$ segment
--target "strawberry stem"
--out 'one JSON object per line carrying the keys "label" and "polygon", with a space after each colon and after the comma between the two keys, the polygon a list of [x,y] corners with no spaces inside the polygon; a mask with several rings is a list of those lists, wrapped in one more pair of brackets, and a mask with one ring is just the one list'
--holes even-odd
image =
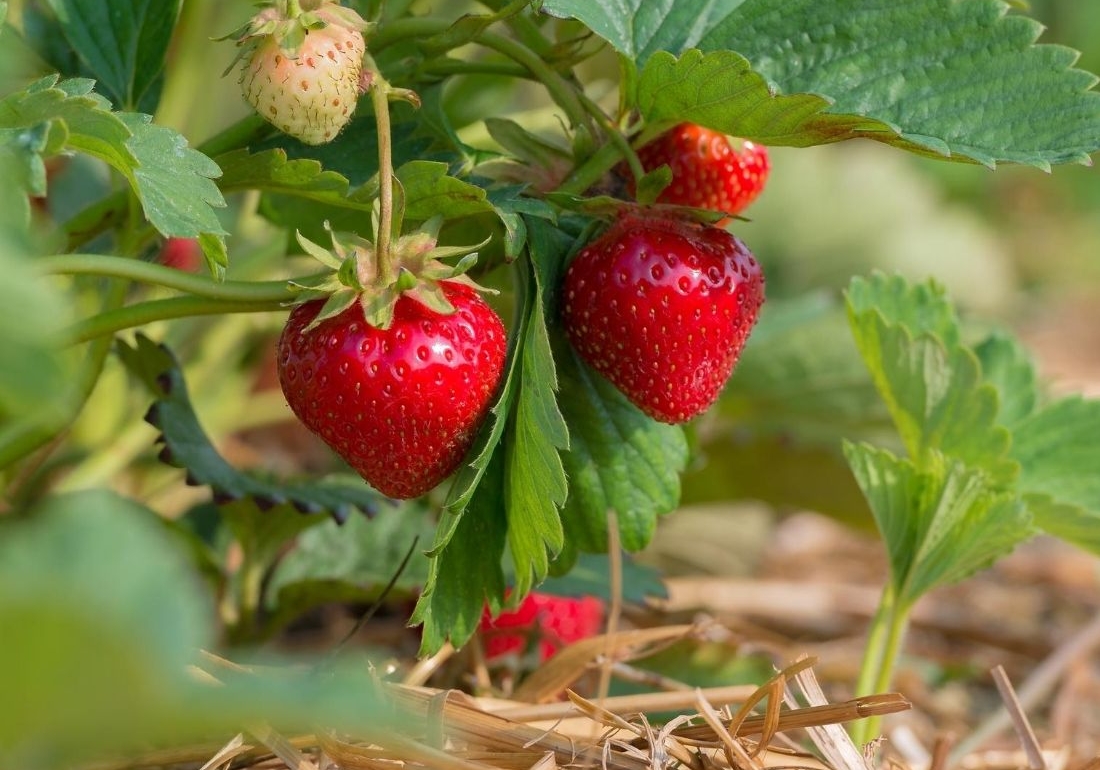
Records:
{"label": "strawberry stem", "polygon": [[375,256],[378,268],[378,275],[383,285],[389,285],[396,277],[396,269],[391,254],[391,244],[393,233],[393,196],[394,174],[392,156],[392,143],[389,107],[389,84],[382,76],[371,56],[367,53],[364,63],[374,74],[370,89],[376,119],[379,160],[379,219],[377,231],[375,235]]}

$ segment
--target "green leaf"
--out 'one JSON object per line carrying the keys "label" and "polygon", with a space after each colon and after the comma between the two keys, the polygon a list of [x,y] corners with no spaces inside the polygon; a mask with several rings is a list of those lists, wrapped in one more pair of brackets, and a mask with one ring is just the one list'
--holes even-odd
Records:
{"label": "green leaf", "polygon": [[748,60],[734,51],[717,51],[705,54],[697,50],[688,50],[679,59],[666,52],[658,52],[647,61],[639,76],[637,106],[647,122],[661,128],[687,121],[770,145],[804,147],[863,136],[874,138],[893,133],[892,128],[876,121],[855,115],[825,113],[831,101],[823,96],[805,93],[777,94],[767,81],[752,69]]}
{"label": "green leaf", "polygon": [[551,559],[564,547],[564,534],[558,510],[566,501],[569,485],[559,452],[569,446],[569,432],[557,402],[558,380],[547,331],[546,298],[547,287],[556,286],[556,273],[562,257],[562,240],[548,223],[534,218],[528,223],[530,267],[521,273],[533,286],[533,295],[521,350],[520,388],[505,444],[507,463],[506,500],[508,515],[508,543],[515,570],[514,594],[521,599],[546,576]]}
{"label": "green leaf", "polygon": [[844,452],[872,511],[888,550],[892,583],[901,605],[908,606],[935,587],[957,582],[986,567],[1034,533],[1028,509],[1017,494],[1002,491],[987,473],[936,453],[920,469],[910,461],[869,445],[845,443]]}
{"label": "green leaf", "polygon": [[1090,90],[1097,81],[1095,75],[1071,68],[1079,54],[1062,46],[1034,44],[1042,29],[1037,22],[1015,14],[1006,15],[1007,6],[996,0],[923,0],[901,4],[885,4],[872,0],[796,0],[778,5],[769,0],[747,0],[703,36],[697,47],[705,51],[736,50],[751,61],[755,69],[783,93],[816,93],[834,100],[829,113],[863,115],[899,128],[898,135],[885,134],[870,137],[930,155],[989,164],[1006,161],[1046,168],[1055,163],[1089,163],[1088,155],[1100,148],[1100,93]]}
{"label": "green leaf", "polygon": [[4,653],[0,664],[0,765],[34,770],[76,766],[147,751],[152,746],[206,741],[240,731],[243,725],[269,724],[281,731],[303,731],[318,723],[353,734],[362,729],[391,729],[392,705],[386,708],[364,665],[329,670],[322,678],[312,666],[280,666],[276,659],[245,675],[217,669],[220,687],[198,682],[186,669],[201,662],[199,649],[210,649],[215,641],[213,605],[200,591],[201,582],[155,514],[135,503],[101,490],[51,498],[29,516],[0,521],[0,625],[4,630]]}
{"label": "green leaf", "polygon": [[165,57],[179,10],[179,4],[162,0],[133,0],[105,3],[100,0],[49,0],[65,38],[87,68],[87,74],[96,79],[119,107],[151,112],[155,108],[161,84]]}
{"label": "green leaf", "polygon": [[508,526],[505,509],[505,460],[503,452],[494,452],[489,458],[481,482],[461,513],[444,512],[438,527],[429,576],[415,608],[411,622],[423,624],[421,655],[436,653],[449,639],[455,646],[462,646],[477,629],[484,607],[489,606],[495,615],[500,610],[505,589],[505,580],[502,565]]}
{"label": "green leaf", "polygon": [[280,560],[269,580],[266,591],[268,609],[271,615],[265,622],[265,635],[269,636],[308,610],[320,605],[338,602],[369,602],[378,598],[381,591],[393,578],[414,543],[420,543],[395,585],[396,598],[414,596],[427,580],[429,563],[422,546],[430,543],[434,526],[422,510],[406,505],[381,508],[372,519],[352,517],[342,524],[329,520],[303,533],[291,551]]}
{"label": "green leaf", "polygon": [[955,319],[940,290],[931,285],[908,287],[902,279],[877,275],[868,280],[854,279],[847,294],[850,326],[857,346],[886,405],[911,458],[920,467],[932,453],[941,452],[986,470],[1004,483],[1012,482],[1018,468],[1006,455],[1011,438],[1008,430],[997,424],[998,396],[995,387],[983,382],[979,362],[974,353],[957,342],[959,335]]}
{"label": "green leaf", "polygon": [[1042,529],[1095,552],[1100,552],[1100,467],[1100,401],[1073,396],[1061,399],[1042,408],[1015,426],[1012,456],[1022,465],[1019,486],[1035,506],[1038,524]]}
{"label": "green leaf", "polygon": [[145,725],[139,709],[161,690],[182,682],[186,665],[194,661],[199,648],[212,645],[211,608],[198,591],[199,583],[150,510],[103,490],[54,498],[27,523],[6,523],[0,542],[0,625],[4,626],[4,655],[0,657],[0,675],[6,686],[0,694],[0,758],[19,751],[30,752],[21,757],[36,764],[126,741],[132,729],[126,717],[135,717]]}
{"label": "green leaf", "polygon": [[929,156],[989,165],[1007,161],[1048,169],[1053,163],[1089,163],[1088,155],[1100,148],[1100,95],[1093,90],[1095,76],[1072,68],[1078,54],[1062,46],[1034,45],[1042,27],[1030,19],[1004,13],[1008,7],[996,0],[925,0],[889,5],[872,0],[802,0],[780,4],[767,0],[668,0],[658,5],[642,0],[620,0],[610,5],[579,0],[543,0],[544,12],[578,19],[643,68],[637,101],[648,121],[688,121],[774,145],[804,146],[863,136]]}
{"label": "green leaf", "polygon": [[327,512],[338,521],[346,520],[355,510],[370,515],[381,501],[375,493],[359,479],[278,482],[236,470],[214,448],[198,420],[189,397],[182,373],[171,351],[138,334],[134,348],[120,342],[118,346],[119,355],[128,369],[153,392],[155,400],[145,419],[159,429],[164,447],[160,456],[163,461],[186,470],[189,484],[210,486],[217,501],[224,503],[248,498],[261,511],[271,512],[275,507],[288,506],[303,514]]}
{"label": "green leaf", "polygon": [[998,422],[1011,429],[1034,412],[1037,406],[1039,386],[1034,363],[1029,354],[1017,340],[1004,334],[996,333],[983,340],[974,350],[981,364],[983,380],[991,384],[997,389],[999,396]]}
{"label": "green leaf", "polygon": [[[610,559],[607,554],[580,554],[574,566],[567,575],[550,577],[540,585],[540,592],[561,596],[579,597],[594,596],[610,603],[613,599],[611,588],[611,570]],[[667,598],[668,592],[660,573],[656,568],[638,563],[624,552],[621,556],[622,582],[622,599],[627,602],[644,603],[651,598]]]}
{"label": "green leaf", "polygon": [[580,551],[605,552],[608,546],[608,511],[615,512],[622,547],[631,552],[645,547],[653,536],[658,516],[676,508],[680,497],[680,475],[688,460],[688,444],[681,427],[655,422],[634,406],[615,387],[580,361],[562,334],[554,337],[560,380],[559,402],[570,430],[570,447],[561,457],[570,480],[569,499],[561,514],[569,542]]}
{"label": "green leaf", "polygon": [[309,158],[290,160],[284,149],[273,149],[254,153],[242,148],[215,158],[222,172],[217,184],[223,192],[228,193],[254,189],[312,200],[334,207],[344,207],[361,212],[370,212],[374,199],[374,191],[362,186],[353,189],[347,179],[335,171],[327,170],[316,160]]}
{"label": "green leaf", "polygon": [[110,111],[110,105],[104,98],[93,92],[94,81],[75,79],[59,81],[57,75],[44,77],[24,89],[8,95],[0,101],[0,128],[30,128],[44,122],[61,121],[68,131],[66,147],[101,159],[120,171],[131,169],[138,161],[126,144],[133,133],[118,115]]}
{"label": "green leaf", "polygon": [[829,294],[808,293],[792,300],[768,300],[719,402],[719,412],[730,431],[742,435],[746,430],[766,436],[781,436],[784,442],[839,448],[839,438],[877,438],[892,435],[892,423],[851,336],[844,307]]}
{"label": "green leaf", "polygon": [[213,179],[222,174],[219,166],[207,156],[188,146],[185,138],[174,130],[153,124],[150,116],[136,113],[119,113],[133,135],[127,144],[137,161],[136,165],[122,170],[130,180],[141,201],[146,217],[163,234],[176,237],[218,236],[223,243],[226,232],[222,227],[213,208],[225,207],[225,202]]}
{"label": "green leaf", "polygon": [[640,62],[644,62],[652,54],[660,50],[678,52],[696,46],[703,35],[732,14],[745,0],[667,0],[657,4],[649,0],[616,0],[612,3],[583,0],[542,0],[541,11],[558,17],[578,19],[619,51]]}
{"label": "green leaf", "polygon": [[405,218],[412,221],[425,221],[435,216],[441,216],[445,219],[453,219],[493,211],[493,207],[486,199],[485,190],[448,174],[448,167],[445,163],[425,161],[411,161],[396,169],[394,173],[404,190],[406,207]]}

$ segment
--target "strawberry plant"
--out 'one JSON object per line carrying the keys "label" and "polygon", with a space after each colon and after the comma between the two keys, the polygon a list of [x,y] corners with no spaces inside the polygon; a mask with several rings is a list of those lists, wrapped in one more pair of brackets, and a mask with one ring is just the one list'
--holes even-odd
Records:
{"label": "strawberry plant", "polygon": [[[829,193],[861,182],[802,177],[785,189],[813,189],[813,227],[774,186],[804,153],[868,144],[969,181],[1002,166],[1089,165],[1100,144],[1100,98],[1073,50],[1044,38],[1036,22],[996,0],[816,1],[574,0],[273,0],[256,7],[242,0],[25,0],[0,4],[0,197],[0,267],[5,277],[0,334],[0,627],[13,654],[1,662],[0,753],[24,766],[54,766],[129,746],[132,735],[197,737],[245,721],[321,722],[350,732],[389,713],[363,679],[229,677],[220,697],[181,677],[200,647],[252,651],[322,605],[390,600],[417,629],[421,655],[466,644],[479,629],[507,622],[596,554],[643,551],[680,503],[751,498],[877,525],[891,568],[856,691],[889,689],[913,603],[928,591],[972,575],[1039,531],[1100,553],[1100,491],[1096,478],[1100,401],[1048,395],[1022,342],[956,311],[936,273],[970,257],[922,249],[908,279],[879,272],[892,253],[852,271],[844,261],[810,265],[776,243],[848,243],[821,225],[845,221]],[[183,246],[202,251],[200,271],[176,261]],[[83,690],[70,680],[82,670],[103,672]],[[372,695],[351,707],[353,679]],[[106,709],[95,698],[107,689],[123,694]],[[543,650],[574,637],[559,629]]]}

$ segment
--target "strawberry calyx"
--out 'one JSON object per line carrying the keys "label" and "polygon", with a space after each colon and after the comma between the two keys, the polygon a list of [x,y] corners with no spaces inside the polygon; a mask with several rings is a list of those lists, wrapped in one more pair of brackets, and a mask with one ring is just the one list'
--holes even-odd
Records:
{"label": "strawberry calyx", "polygon": [[[596,218],[611,221],[630,215],[642,217],[650,217],[669,220],[679,220],[711,225],[731,219],[728,213],[705,208],[673,204],[630,201],[608,196],[583,197],[569,193],[554,192],[546,195],[548,201],[562,208]],[[745,219],[738,215],[732,219]]]}
{"label": "strawberry calyx", "polygon": [[240,50],[223,74],[227,74],[235,68],[240,60],[250,55],[255,48],[270,41],[274,41],[288,58],[296,59],[308,33],[333,25],[366,34],[373,28],[373,24],[366,21],[353,9],[342,6],[335,0],[271,0],[246,23],[232,32],[215,40],[235,39]]}
{"label": "strawberry calyx", "polygon": [[[477,262],[477,251],[488,243],[488,239],[473,246],[438,246],[438,234],[443,222],[442,217],[435,217],[413,232],[391,240],[388,259],[380,261],[375,243],[356,234],[333,231],[327,221],[324,228],[329,232],[332,243],[331,251],[312,241],[299,232],[297,238],[304,251],[328,269],[323,274],[289,282],[296,294],[295,304],[324,298],[326,302],[306,330],[312,329],[325,320],[337,316],[356,303],[361,307],[365,322],[378,329],[387,330],[393,322],[395,305],[400,297],[407,296],[440,315],[450,315],[456,310],[444,293],[441,284],[445,282],[464,284],[482,292],[490,292],[465,274]],[[454,264],[442,261],[458,258]]]}

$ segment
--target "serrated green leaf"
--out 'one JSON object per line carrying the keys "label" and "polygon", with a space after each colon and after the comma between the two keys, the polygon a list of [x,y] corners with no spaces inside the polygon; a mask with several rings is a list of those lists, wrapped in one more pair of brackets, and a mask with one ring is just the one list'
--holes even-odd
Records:
{"label": "serrated green leaf", "polygon": [[1100,552],[1100,456],[1100,402],[1073,396],[1055,401],[1017,423],[1014,429],[1011,454],[1021,465],[1019,487],[1036,505],[1040,526],[1045,530],[1095,552]]}
{"label": "serrated green leaf", "polygon": [[331,206],[370,213],[374,199],[372,191],[362,187],[352,188],[347,178],[334,171],[327,170],[316,160],[309,158],[289,160],[285,149],[276,149],[254,152],[244,149],[220,155],[216,160],[221,169],[221,177],[218,181],[219,188],[226,193],[252,189],[312,200]]}
{"label": "serrated green leaf", "polygon": [[1017,340],[1002,333],[995,333],[973,348],[981,363],[983,380],[997,388],[999,398],[998,422],[1011,429],[1034,412],[1038,403],[1039,387],[1035,366],[1029,354]]}
{"label": "serrated green leaf", "polygon": [[523,277],[533,283],[533,295],[521,353],[520,388],[504,445],[507,461],[506,501],[508,516],[508,544],[515,571],[514,595],[519,599],[546,576],[550,562],[564,547],[564,534],[558,510],[566,501],[570,487],[558,452],[569,447],[569,432],[557,402],[558,379],[547,330],[547,287],[557,285],[555,280],[561,260],[561,240],[548,224],[538,219],[528,224],[530,263],[521,268]]}
{"label": "serrated green leaf", "polygon": [[862,136],[874,138],[894,132],[893,128],[876,121],[855,115],[825,113],[831,101],[820,95],[803,93],[777,94],[767,81],[753,70],[747,59],[732,51],[717,51],[705,54],[697,50],[688,50],[679,59],[666,52],[658,52],[648,60],[639,75],[637,105],[647,122],[663,127],[687,121],[770,145],[807,147]]}
{"label": "serrated green leaf", "polygon": [[901,606],[907,607],[933,588],[959,581],[984,568],[1034,534],[1031,517],[1022,499],[1017,494],[1001,491],[994,479],[983,471],[937,453],[929,457],[923,467],[866,444],[845,443],[844,452],[873,513],[888,550],[892,584]]}
{"label": "serrated green leaf", "polygon": [[900,135],[871,137],[926,154],[993,165],[1004,160],[1045,168],[1058,163],[1088,163],[1088,155],[1099,148],[1100,94],[1091,90],[1097,77],[1071,68],[1078,54],[1058,45],[1034,45],[1042,26],[1017,14],[1006,15],[1006,6],[996,0],[929,0],[887,5],[873,0],[797,0],[778,6],[769,0],[747,0],[699,40],[701,50],[735,50],[747,57],[756,69],[783,93],[817,93],[834,100],[829,113],[864,115],[900,128]]}
{"label": "serrated green leaf", "polygon": [[139,334],[134,347],[119,342],[118,351],[125,366],[153,392],[155,400],[146,418],[160,430],[165,447],[161,456],[164,461],[187,470],[189,482],[210,486],[219,502],[248,498],[263,512],[286,505],[307,515],[327,511],[337,521],[346,520],[355,510],[370,515],[380,502],[376,494],[360,480],[345,481],[338,478],[316,481],[293,481],[281,482],[238,471],[218,453],[203,430],[193,409],[180,368],[170,351]]}
{"label": "serrated green leaf", "polygon": [[414,221],[424,221],[436,216],[451,219],[493,211],[492,205],[486,200],[485,191],[481,188],[449,175],[447,163],[423,161],[412,161],[395,169],[395,176],[404,189],[406,206],[405,218]]}
{"label": "serrated green leaf", "polygon": [[616,0],[612,2],[592,2],[588,0],[543,0],[540,7],[543,12],[563,18],[576,18],[622,53],[642,63],[654,53],[663,50],[678,53],[697,44],[703,35],[733,13],[745,0],[666,0],[657,4],[649,0]]}
{"label": "serrated green leaf", "polygon": [[179,3],[162,0],[129,0],[123,3],[105,3],[100,0],[49,0],[66,39],[85,65],[90,75],[96,79],[121,109],[139,109],[144,112],[152,112],[156,107],[168,45],[179,11]]}
{"label": "serrated green leaf", "polygon": [[71,148],[99,158],[119,170],[131,169],[137,160],[127,145],[132,133],[119,116],[111,112],[109,103],[91,90],[95,83],[89,80],[61,80],[55,75],[43,78],[24,89],[8,95],[0,101],[0,128],[27,128],[44,122],[59,120],[64,122],[69,132],[67,145]]}
{"label": "serrated green leaf", "polygon": [[134,167],[123,170],[139,195],[147,219],[163,234],[176,237],[197,237],[201,234],[223,237],[228,234],[221,225],[214,210],[225,206],[225,201],[213,180],[221,174],[221,170],[213,160],[187,145],[186,139],[174,130],[153,124],[150,116],[136,113],[118,113],[133,134],[126,144],[138,162]]}
{"label": "serrated green leaf", "polygon": [[1006,6],[996,0],[928,0],[886,5],[874,0],[802,0],[778,5],[772,0],[668,0],[658,5],[641,0],[621,0],[611,5],[573,0],[544,0],[543,11],[580,20],[645,69],[638,87],[638,102],[649,121],[687,120],[765,143],[804,146],[863,136],[928,156],[993,165],[999,162],[1023,163],[1046,169],[1055,163],[1089,163],[1088,155],[1100,148],[1100,94],[1091,90],[1097,78],[1073,67],[1077,53],[1061,46],[1034,44],[1041,28],[1033,20],[1005,14]]}
{"label": "serrated green leaf", "polygon": [[505,511],[505,460],[503,452],[495,452],[490,455],[481,480],[461,514],[445,511],[438,527],[429,576],[415,608],[411,622],[423,624],[421,654],[434,654],[449,640],[456,646],[462,646],[477,629],[484,607],[489,606],[494,613],[499,612],[506,585],[502,565],[506,542],[508,524]]}
{"label": "serrated green leaf", "polygon": [[997,423],[998,398],[996,388],[983,382],[976,354],[956,342],[959,330],[940,292],[926,286],[909,288],[899,279],[877,276],[869,280],[854,279],[848,295],[849,322],[858,349],[912,459],[920,466],[932,453],[940,452],[986,470],[1003,483],[1010,483],[1019,469],[1006,455],[1010,441],[1009,431]]}

